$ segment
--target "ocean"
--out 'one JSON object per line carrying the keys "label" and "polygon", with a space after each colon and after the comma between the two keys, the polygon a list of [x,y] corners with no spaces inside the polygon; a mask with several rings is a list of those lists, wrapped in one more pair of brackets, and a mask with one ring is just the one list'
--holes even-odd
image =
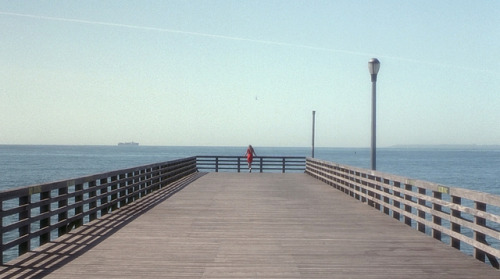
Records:
{"label": "ocean", "polygon": [[[73,178],[115,170],[199,155],[244,155],[247,147],[199,147],[163,146],[73,146],[39,145],[0,145],[0,190]],[[491,148],[471,147],[416,147],[410,148],[399,147],[395,148],[377,148],[377,170],[383,172],[442,184],[500,195],[500,147]],[[342,164],[364,168],[370,168],[370,148],[328,148],[315,148],[315,158]],[[311,147],[262,147],[254,146],[257,155],[268,156],[311,156]]]}

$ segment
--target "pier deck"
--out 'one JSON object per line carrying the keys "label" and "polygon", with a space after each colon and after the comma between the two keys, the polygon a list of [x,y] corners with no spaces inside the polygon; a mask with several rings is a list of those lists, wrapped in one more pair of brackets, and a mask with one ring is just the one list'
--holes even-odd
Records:
{"label": "pier deck", "polygon": [[27,278],[45,275],[49,278],[495,278],[500,275],[499,271],[433,239],[354,199],[306,174],[246,173],[207,173],[168,198],[159,191],[124,208],[105,216],[100,220],[84,225],[57,240],[0,267],[0,277],[9,276]]}

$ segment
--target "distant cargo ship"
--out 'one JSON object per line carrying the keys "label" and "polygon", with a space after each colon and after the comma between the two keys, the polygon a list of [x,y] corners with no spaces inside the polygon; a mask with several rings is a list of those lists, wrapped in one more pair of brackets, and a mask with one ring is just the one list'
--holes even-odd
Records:
{"label": "distant cargo ship", "polygon": [[117,144],[120,146],[124,146],[122,145],[129,146],[138,146],[139,144],[140,143],[132,142],[121,142]]}

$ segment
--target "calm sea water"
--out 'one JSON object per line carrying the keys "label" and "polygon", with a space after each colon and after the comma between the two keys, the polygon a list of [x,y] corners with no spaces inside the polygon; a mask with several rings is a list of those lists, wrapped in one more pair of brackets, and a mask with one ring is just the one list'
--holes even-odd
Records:
{"label": "calm sea water", "polygon": [[[146,146],[46,146],[24,145],[0,145],[0,190],[72,178],[120,169],[199,155],[243,155],[247,147],[168,147]],[[442,184],[481,191],[500,195],[500,148],[378,148],[377,153],[377,170],[416,179],[425,180]],[[370,169],[370,148],[315,148],[315,157],[321,159],[347,165]],[[255,147],[257,155],[278,156],[311,156],[311,148]]]}

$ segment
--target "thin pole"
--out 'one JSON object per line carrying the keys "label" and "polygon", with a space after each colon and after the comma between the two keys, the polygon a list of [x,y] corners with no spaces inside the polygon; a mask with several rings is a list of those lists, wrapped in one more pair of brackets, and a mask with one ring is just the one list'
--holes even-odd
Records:
{"label": "thin pole", "polygon": [[376,75],[372,75],[372,110],[371,141],[371,168],[372,170],[376,170]]}
{"label": "thin pole", "polygon": [[312,132],[312,158],[314,158],[315,154],[314,156],[315,142],[315,113],[317,112],[313,111],[312,112],[313,117]]}

